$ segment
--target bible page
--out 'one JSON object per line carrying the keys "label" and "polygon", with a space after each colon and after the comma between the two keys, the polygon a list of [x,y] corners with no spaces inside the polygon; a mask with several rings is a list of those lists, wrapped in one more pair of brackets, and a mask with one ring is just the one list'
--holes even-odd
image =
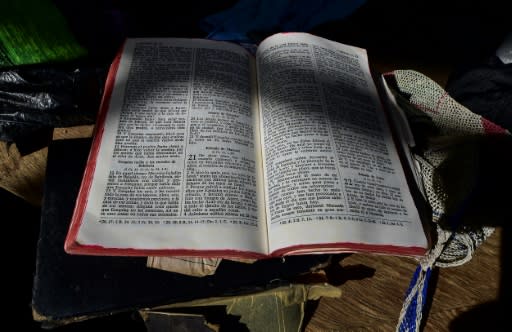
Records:
{"label": "bible page", "polygon": [[303,33],[276,34],[262,42],[256,56],[260,97],[262,137],[270,250],[275,252],[287,247],[302,246],[297,251],[340,249],[363,248],[379,250],[378,246],[415,247],[426,248],[427,240],[404,174],[378,94],[370,73],[366,52],[362,49],[345,45]]}
{"label": "bible page", "polygon": [[91,187],[82,223],[77,235],[77,242],[86,245],[120,249],[179,250],[230,250],[266,253],[267,247],[262,196],[259,140],[255,142],[256,92],[254,57],[241,47],[230,43],[202,40],[172,39],[128,39],[124,47],[109,105]]}

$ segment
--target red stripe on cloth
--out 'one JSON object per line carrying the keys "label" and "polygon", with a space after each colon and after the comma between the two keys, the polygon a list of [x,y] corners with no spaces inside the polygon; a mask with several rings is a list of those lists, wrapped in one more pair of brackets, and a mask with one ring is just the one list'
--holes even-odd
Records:
{"label": "red stripe on cloth", "polygon": [[490,121],[485,118],[481,117],[482,126],[483,126],[485,134],[505,134],[506,132],[506,130],[501,127]]}
{"label": "red stripe on cloth", "polygon": [[444,93],[439,99],[434,110],[432,112],[434,113],[438,113],[440,110],[441,105],[443,101],[448,95],[448,94],[449,93],[445,92]]}

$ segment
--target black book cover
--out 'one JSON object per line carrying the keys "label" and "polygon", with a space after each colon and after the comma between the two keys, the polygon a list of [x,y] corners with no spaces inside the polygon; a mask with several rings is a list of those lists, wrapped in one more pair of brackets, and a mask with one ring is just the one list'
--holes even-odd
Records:
{"label": "black book cover", "polygon": [[91,139],[72,139],[52,142],[49,147],[44,196],[41,213],[40,233],[37,246],[36,268],[33,286],[32,307],[34,312],[42,321],[50,324],[69,321],[79,318],[90,317],[201,298],[216,296],[243,294],[288,284],[291,279],[329,260],[330,255],[307,255],[263,260],[250,264],[246,264],[223,260],[215,275],[199,278],[148,268],[145,257],[115,257],[70,255],[64,252],[64,240],[67,233],[91,143]]}

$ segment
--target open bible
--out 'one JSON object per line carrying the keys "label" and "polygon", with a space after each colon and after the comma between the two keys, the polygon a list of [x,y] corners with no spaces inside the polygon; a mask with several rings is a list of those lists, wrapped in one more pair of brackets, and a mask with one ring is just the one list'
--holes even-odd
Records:
{"label": "open bible", "polygon": [[196,39],[162,38],[128,39],[111,67],[99,115],[92,147],[65,245],[66,252],[74,254],[111,255],[149,255],[256,258],[273,257],[294,254],[362,251],[398,255],[423,255],[428,248],[429,240],[412,193],[416,185],[406,177],[409,164],[402,159],[400,138],[392,124],[394,117],[390,115],[371,75],[366,51],[305,33],[283,33],[271,36],[260,44],[255,53],[233,43]]}

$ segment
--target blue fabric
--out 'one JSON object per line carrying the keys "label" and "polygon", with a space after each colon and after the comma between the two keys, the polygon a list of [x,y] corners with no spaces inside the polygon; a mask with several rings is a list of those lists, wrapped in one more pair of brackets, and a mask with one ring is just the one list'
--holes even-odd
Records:
{"label": "blue fabric", "polygon": [[417,269],[416,269],[405,296],[405,299],[409,295],[418,281],[418,279],[423,273],[424,282],[423,287],[414,294],[410,304],[409,305],[406,310],[406,313],[403,319],[399,324],[399,332],[408,332],[417,330],[416,322],[418,301],[419,292],[421,292],[422,297],[421,310],[423,313],[427,300],[427,295],[428,285],[431,273],[431,268],[427,268],[427,269],[424,273],[421,266],[422,265],[418,265]]}
{"label": "blue fabric", "polygon": [[208,33],[207,39],[224,40],[247,43],[258,43],[264,38],[273,33],[282,32],[305,32],[322,23],[344,18],[349,15],[363,4],[366,0],[320,0],[316,1],[304,0],[241,0],[231,8],[204,18],[200,23],[201,28]]}

